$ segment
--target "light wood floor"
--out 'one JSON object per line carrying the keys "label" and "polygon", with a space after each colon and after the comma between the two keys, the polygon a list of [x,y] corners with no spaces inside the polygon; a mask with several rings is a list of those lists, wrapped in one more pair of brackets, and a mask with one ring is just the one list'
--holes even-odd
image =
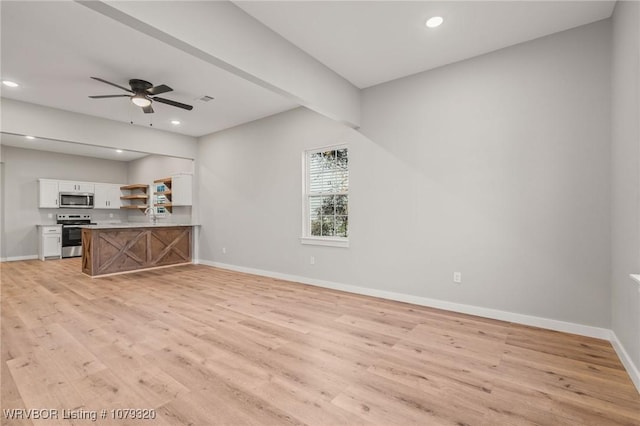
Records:
{"label": "light wood floor", "polygon": [[[44,408],[96,410],[122,408],[156,409],[155,421],[100,421],[96,424],[175,425],[275,425],[298,424],[321,425],[443,425],[640,425],[640,397],[608,342],[417,306],[356,295],[196,265],[95,279],[81,275],[79,258],[54,261],[26,261],[1,264],[2,339],[1,408]],[[65,421],[59,424],[91,425],[91,420]],[[26,421],[3,420],[3,424],[32,424]],[[34,425],[57,424],[50,421],[33,421]]]}

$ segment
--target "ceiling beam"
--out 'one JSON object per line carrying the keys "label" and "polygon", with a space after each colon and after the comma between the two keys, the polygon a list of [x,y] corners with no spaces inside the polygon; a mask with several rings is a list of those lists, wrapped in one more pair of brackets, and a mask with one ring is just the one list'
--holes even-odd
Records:
{"label": "ceiling beam", "polygon": [[264,25],[230,2],[183,2],[179,1],[163,2],[92,1],[76,0],[80,4],[235,75],[274,92],[323,115],[352,127],[360,127],[360,90],[333,71]]}
{"label": "ceiling beam", "polygon": [[5,98],[0,98],[0,108],[2,112],[0,127],[3,132],[20,135],[28,135],[40,138],[109,148],[120,149],[184,158],[195,159],[197,152],[197,139],[193,137],[151,128],[133,125],[107,119]]}

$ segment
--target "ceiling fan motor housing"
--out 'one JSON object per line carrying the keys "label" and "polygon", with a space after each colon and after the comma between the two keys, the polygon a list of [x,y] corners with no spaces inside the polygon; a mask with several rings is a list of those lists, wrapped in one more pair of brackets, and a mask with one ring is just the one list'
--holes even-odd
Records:
{"label": "ceiling fan motor housing", "polygon": [[130,81],[129,79],[129,84],[132,90],[137,93],[141,92],[145,92],[153,86],[150,82],[144,80],[136,79],[131,79]]}

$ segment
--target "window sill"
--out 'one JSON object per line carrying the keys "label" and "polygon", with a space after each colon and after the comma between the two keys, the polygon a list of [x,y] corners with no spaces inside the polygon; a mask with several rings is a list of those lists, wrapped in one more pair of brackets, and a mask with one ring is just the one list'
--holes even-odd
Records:
{"label": "window sill", "polygon": [[349,248],[349,240],[342,238],[330,238],[308,237],[300,237],[301,244],[308,245],[329,246],[334,247]]}

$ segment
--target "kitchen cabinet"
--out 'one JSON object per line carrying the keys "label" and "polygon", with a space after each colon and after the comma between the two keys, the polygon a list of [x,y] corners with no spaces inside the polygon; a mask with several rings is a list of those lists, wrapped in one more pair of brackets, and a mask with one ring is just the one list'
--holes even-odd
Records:
{"label": "kitchen cabinet", "polygon": [[85,193],[94,193],[95,189],[95,184],[87,182],[62,181],[61,181],[59,181],[59,191],[61,192],[76,193],[74,192]]}
{"label": "kitchen cabinet", "polygon": [[123,185],[117,184],[112,184],[96,183],[94,193],[94,209],[120,209],[122,205],[121,198],[122,194],[120,188]]}
{"label": "kitchen cabinet", "polygon": [[39,238],[40,242],[39,247],[39,257],[42,261],[48,258],[61,258],[62,252],[62,230],[61,225],[39,225]]}
{"label": "kitchen cabinet", "polygon": [[59,208],[58,201],[59,203],[59,183],[57,180],[45,179],[38,179],[39,187],[39,208]]}
{"label": "kitchen cabinet", "polygon": [[172,176],[172,190],[173,194],[172,201],[173,206],[192,206],[192,175],[188,174],[180,174]]}
{"label": "kitchen cabinet", "polygon": [[170,176],[171,177],[159,179],[154,181],[155,189],[154,195],[156,196],[155,207],[162,207],[171,213],[173,207],[180,206],[192,206],[192,174],[182,173]]}

